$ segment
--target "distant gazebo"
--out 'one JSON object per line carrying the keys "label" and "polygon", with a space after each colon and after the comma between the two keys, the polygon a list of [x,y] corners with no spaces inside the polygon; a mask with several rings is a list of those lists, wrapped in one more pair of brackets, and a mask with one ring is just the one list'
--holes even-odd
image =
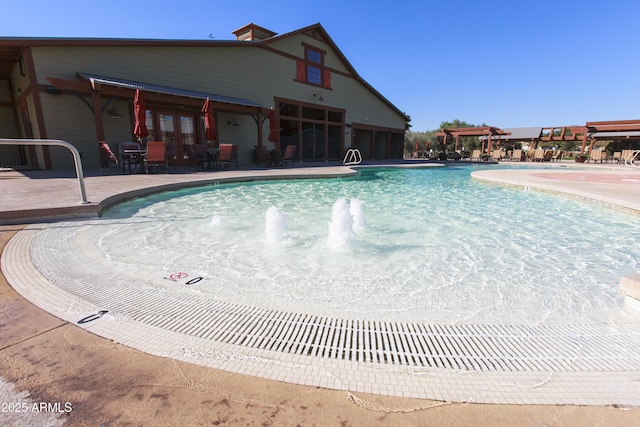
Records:
{"label": "distant gazebo", "polygon": [[[535,147],[541,139],[543,127],[524,127],[520,128],[504,128],[503,130],[507,135],[494,135],[492,138],[492,142],[498,145],[521,143],[528,143],[531,147]],[[482,141],[487,139],[486,135],[479,138]]]}
{"label": "distant gazebo", "polygon": [[441,131],[436,133],[436,137],[443,137],[443,145],[446,146],[446,140],[449,135],[455,138],[455,150],[458,151],[459,139],[460,136],[483,136],[485,137],[482,143],[482,151],[484,154],[485,148],[485,141],[489,141],[486,153],[491,154],[492,141],[494,140],[494,136],[507,136],[508,133],[499,128],[491,126],[486,126],[482,127],[474,127],[452,128],[443,128]]}

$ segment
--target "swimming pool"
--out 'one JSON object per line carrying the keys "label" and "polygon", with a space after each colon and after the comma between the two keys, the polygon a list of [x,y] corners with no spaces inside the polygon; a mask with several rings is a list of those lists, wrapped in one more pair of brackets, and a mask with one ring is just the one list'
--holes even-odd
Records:
{"label": "swimming pool", "polygon": [[[468,179],[473,167],[423,171],[366,170],[356,179],[289,181],[223,185],[159,194],[119,205],[99,219],[31,225],[11,239],[3,251],[2,269],[10,284],[27,299],[60,318],[114,341],[152,354],[262,378],[351,391],[462,402],[578,404],[639,404],[640,389],[633,374],[640,371],[640,322],[637,311],[625,306],[616,291],[620,276],[637,270],[638,217],[548,194],[485,184]],[[559,228],[541,227],[551,217]]]}
{"label": "swimming pool", "polygon": [[[640,257],[640,220],[635,216],[548,194],[479,183],[468,178],[472,167],[362,170],[360,176],[352,179],[306,180],[224,185],[160,194],[118,205],[105,214],[95,243],[105,258],[124,267],[134,261],[141,275],[182,272],[204,279],[191,285],[191,289],[225,301],[281,310],[292,307],[307,314],[354,318],[435,323],[484,323],[531,324],[599,321],[622,310],[622,296],[616,291],[621,276],[637,273]],[[358,207],[363,224],[352,224],[349,206]]]}

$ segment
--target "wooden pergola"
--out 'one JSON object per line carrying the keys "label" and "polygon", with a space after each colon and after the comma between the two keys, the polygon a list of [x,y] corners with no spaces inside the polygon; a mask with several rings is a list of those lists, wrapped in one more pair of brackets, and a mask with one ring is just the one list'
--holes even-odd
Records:
{"label": "wooden pergola", "polygon": [[588,138],[588,130],[586,126],[565,126],[561,127],[546,127],[542,129],[541,141],[546,142],[578,141],[582,140],[582,148],[581,153],[583,153],[587,138]]}
{"label": "wooden pergola", "polygon": [[[491,155],[492,141],[493,136],[503,136],[510,135],[510,133],[504,131],[499,128],[491,126],[487,126],[483,127],[475,127],[453,128],[444,128],[439,132],[436,133],[436,137],[443,137],[443,146],[446,146],[446,140],[448,136],[455,137],[455,150],[458,150],[459,140],[460,136],[486,136],[486,141],[488,141],[487,153]],[[485,139],[482,142],[482,151],[484,154],[485,148]]]}
{"label": "wooden pergola", "polygon": [[[619,120],[617,121],[609,121],[587,122],[585,126],[591,143],[589,149],[591,151],[593,144],[596,140],[621,140],[635,138],[636,136],[630,133],[640,132],[640,120]],[[586,145],[586,137],[582,143],[581,153],[583,153]]]}

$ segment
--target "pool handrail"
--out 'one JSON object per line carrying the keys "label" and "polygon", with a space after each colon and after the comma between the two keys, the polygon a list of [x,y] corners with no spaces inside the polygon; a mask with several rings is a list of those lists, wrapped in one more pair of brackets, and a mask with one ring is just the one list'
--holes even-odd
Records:
{"label": "pool handrail", "polygon": [[80,154],[76,147],[70,143],[62,140],[46,139],[24,139],[0,139],[0,145],[38,145],[42,146],[43,145],[60,146],[66,148],[71,151],[72,155],[73,155],[75,167],[80,189],[81,196],[81,200],[80,204],[89,204],[86,193],[84,182],[84,178]]}
{"label": "pool handrail", "polygon": [[636,165],[635,162],[636,160],[640,160],[640,150],[633,150],[624,160],[625,165],[630,166],[634,166],[638,167],[640,165]]}
{"label": "pool handrail", "polygon": [[360,152],[359,149],[355,148],[351,148],[349,149],[348,149],[343,160],[343,165],[353,165],[360,164],[362,161],[362,157]]}

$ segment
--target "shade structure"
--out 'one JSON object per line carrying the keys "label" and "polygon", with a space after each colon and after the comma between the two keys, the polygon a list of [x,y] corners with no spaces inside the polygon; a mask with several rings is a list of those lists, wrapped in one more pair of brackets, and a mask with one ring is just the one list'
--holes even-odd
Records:
{"label": "shade structure", "polygon": [[135,93],[134,102],[134,113],[135,119],[134,132],[133,130],[134,135],[140,139],[146,138],[149,134],[148,130],[146,126],[146,108],[144,100],[141,92],[138,88]]}
{"label": "shade structure", "polygon": [[205,139],[210,140],[217,140],[217,135],[215,129],[215,120],[212,105],[211,107],[211,102],[209,98],[207,98],[203,106],[202,111],[204,115],[205,123]]}
{"label": "shade structure", "polygon": [[275,110],[271,109],[269,113],[270,129],[268,140],[272,142],[276,143],[278,139],[278,133],[276,125]]}

